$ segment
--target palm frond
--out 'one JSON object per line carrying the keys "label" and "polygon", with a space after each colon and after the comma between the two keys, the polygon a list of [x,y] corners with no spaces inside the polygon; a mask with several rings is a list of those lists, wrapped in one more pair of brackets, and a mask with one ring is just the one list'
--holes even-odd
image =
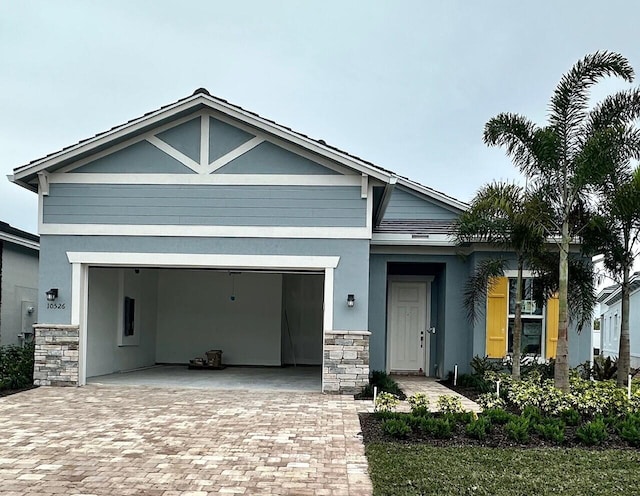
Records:
{"label": "palm frond", "polygon": [[634,79],[634,71],[627,59],[618,53],[606,51],[599,51],[588,55],[579,61],[562,77],[553,94],[549,108],[549,123],[556,131],[562,140],[567,155],[566,159],[570,161],[574,153],[580,150],[581,127],[587,115],[589,94],[590,88],[600,80],[608,76],[616,76],[630,82]]}
{"label": "palm frond", "polygon": [[584,136],[589,136],[598,131],[612,126],[614,127],[628,124],[640,118],[640,88],[634,88],[628,90],[620,91],[612,95],[607,96],[590,111],[585,122],[584,129]]}
{"label": "palm frond", "polygon": [[488,259],[480,262],[473,273],[466,282],[463,301],[470,322],[475,322],[482,311],[488,293],[491,289],[495,278],[503,276],[507,265],[507,261],[503,259]]}
{"label": "palm frond", "polygon": [[483,138],[486,145],[504,147],[508,155],[512,160],[516,166],[523,170],[529,169],[537,160],[535,150],[535,140],[534,136],[537,128],[535,124],[523,116],[511,113],[501,113],[486,123],[484,130]]}

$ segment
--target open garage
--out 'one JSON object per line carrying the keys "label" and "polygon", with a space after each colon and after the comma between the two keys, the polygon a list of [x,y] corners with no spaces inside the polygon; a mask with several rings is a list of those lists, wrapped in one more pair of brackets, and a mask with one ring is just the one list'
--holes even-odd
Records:
{"label": "open garage", "polygon": [[[86,377],[91,382],[134,381],[138,378],[142,384],[191,385],[198,387],[214,386],[221,380],[225,381],[225,389],[236,378],[238,383],[260,387],[265,385],[294,384],[298,388],[320,390],[323,355],[323,307],[325,275],[323,271],[199,268],[125,267],[94,267],[88,267],[88,289],[86,323]],[[224,370],[186,370],[190,360],[204,355],[208,350],[221,350]]]}

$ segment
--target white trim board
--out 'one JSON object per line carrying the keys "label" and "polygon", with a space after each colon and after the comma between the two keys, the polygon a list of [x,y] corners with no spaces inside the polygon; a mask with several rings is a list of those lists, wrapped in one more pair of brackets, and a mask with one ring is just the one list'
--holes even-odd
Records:
{"label": "white trim board", "polygon": [[29,248],[36,250],[40,249],[39,243],[35,241],[25,239],[15,235],[3,232],[0,232],[0,240]]}
{"label": "white trim board", "polygon": [[324,332],[332,330],[333,323],[334,271],[340,260],[340,256],[309,256],[263,255],[201,254],[161,253],[93,252],[67,252],[67,257],[72,266],[72,299],[71,315],[72,324],[79,326],[80,340],[78,382],[79,387],[86,384],[88,302],[88,267],[93,266],[128,267],[201,268],[251,269],[311,270],[323,271],[325,276],[324,287],[323,334],[323,367],[324,365]]}
{"label": "white trim board", "polygon": [[279,238],[302,239],[370,239],[368,227],[283,227],[261,226],[211,226],[189,225],[129,225],[107,224],[53,224],[44,223],[40,228],[40,235],[91,235],[114,236],[151,236],[174,237],[219,237],[242,238]]}
{"label": "white trim board", "polygon": [[71,264],[84,264],[106,266],[112,265],[121,266],[143,267],[204,268],[268,269],[282,269],[323,270],[329,268],[337,268],[340,256],[305,256],[283,255],[249,255],[177,253],[118,252],[66,252],[67,258]]}
{"label": "white trim board", "polygon": [[337,186],[360,186],[361,180],[359,176],[351,175],[297,175],[275,174],[214,174],[210,175],[200,174],[132,174],[102,173],[52,173],[50,177],[50,184],[124,184],[161,185],[165,184],[180,185],[250,185]]}

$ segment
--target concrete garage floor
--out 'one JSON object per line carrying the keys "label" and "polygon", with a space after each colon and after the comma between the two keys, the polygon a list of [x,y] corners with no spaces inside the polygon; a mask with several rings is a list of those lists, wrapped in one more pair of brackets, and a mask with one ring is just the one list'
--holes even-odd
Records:
{"label": "concrete garage floor", "polygon": [[120,385],[127,386],[131,385],[176,388],[195,388],[225,390],[250,390],[273,391],[308,392],[321,392],[321,366],[281,367],[228,367],[222,370],[189,370],[187,366],[173,365],[160,365],[149,368],[133,371],[93,377],[87,379],[88,384]]}

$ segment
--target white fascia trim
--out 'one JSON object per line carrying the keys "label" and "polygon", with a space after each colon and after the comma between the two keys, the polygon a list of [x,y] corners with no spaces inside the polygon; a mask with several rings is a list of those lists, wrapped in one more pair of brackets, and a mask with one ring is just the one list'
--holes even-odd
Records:
{"label": "white fascia trim", "polygon": [[[504,277],[511,278],[516,278],[519,271],[515,270],[506,270],[502,273],[504,273]],[[536,276],[534,272],[530,270],[523,270],[523,278],[535,278]]]}
{"label": "white fascia trim", "polygon": [[45,224],[41,226],[40,234],[47,235],[81,235],[126,236],[199,237],[261,238],[324,239],[370,239],[368,227],[284,227],[262,226],[212,226],[190,225],[129,225],[107,224]]}
{"label": "white fascia trim", "polygon": [[332,270],[337,267],[340,260],[340,256],[305,256],[271,255],[200,254],[164,253],[108,252],[66,252],[67,258],[71,264],[81,264],[107,266],[189,268],[253,269],[288,270]]}
{"label": "white fascia trim", "polygon": [[0,240],[3,241],[8,242],[25,247],[36,250],[40,249],[39,243],[34,241],[30,240],[11,234],[3,232],[0,232]]}
{"label": "white fascia trim", "polygon": [[179,151],[155,136],[150,136],[145,140],[150,143],[157,148],[181,163],[195,172],[201,172],[201,168],[199,163],[193,160]]}
{"label": "white fascia trim", "polygon": [[437,191],[431,189],[425,186],[402,177],[398,177],[398,183],[408,189],[417,192],[434,199],[459,211],[466,211],[469,207],[469,205],[463,202],[447,196]]}
{"label": "white fascia trim", "polygon": [[265,141],[263,137],[254,137],[216,160],[204,168],[202,172],[205,174],[209,174],[223,167],[232,161],[256,147]]}
{"label": "white fascia trim", "polygon": [[[355,170],[366,173],[375,178],[385,181],[391,175],[314,141],[310,138],[305,138],[281,126],[258,117],[246,111],[241,110],[202,94],[197,94],[167,106],[149,115],[142,116],[130,123],[124,124],[115,129],[55,153],[36,162],[19,167],[14,170],[14,180],[18,181],[26,176],[47,168],[63,160],[71,159],[79,154],[89,152],[93,149],[107,144],[112,141],[142,130],[164,119],[198,105],[203,105],[282,139],[296,144]],[[193,119],[196,115],[192,115],[188,118]],[[160,131],[154,130],[154,134]]]}
{"label": "white fascia trim", "polygon": [[162,185],[166,184],[179,185],[262,185],[323,186],[360,186],[360,177],[355,175],[296,175],[274,174],[130,174],[108,173],[54,173],[49,176],[51,184],[125,184]]}
{"label": "white fascia trim", "polygon": [[427,246],[458,246],[449,235],[436,234],[432,234],[427,237],[412,238],[411,234],[399,234],[377,233],[373,233],[371,244],[374,245],[404,245]]}

